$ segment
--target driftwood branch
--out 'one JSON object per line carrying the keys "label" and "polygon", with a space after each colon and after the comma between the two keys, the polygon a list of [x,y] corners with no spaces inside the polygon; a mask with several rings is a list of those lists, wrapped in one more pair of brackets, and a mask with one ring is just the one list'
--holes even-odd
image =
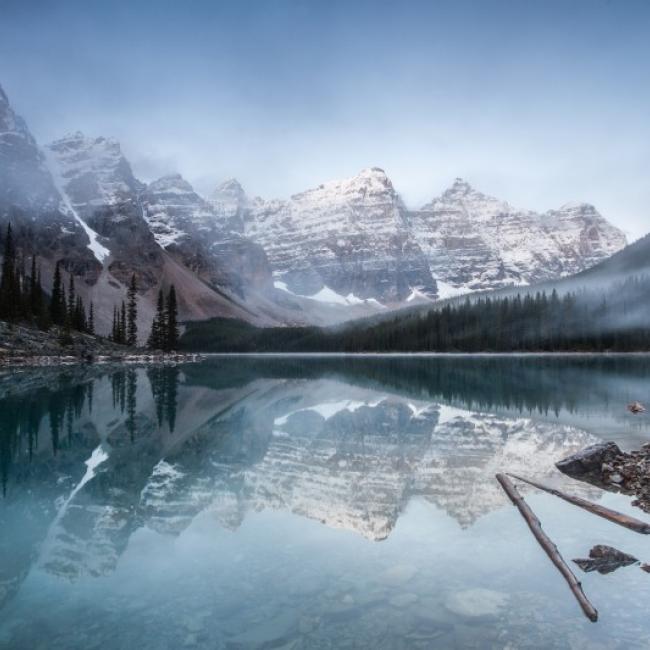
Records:
{"label": "driftwood branch", "polygon": [[528,525],[535,538],[565,579],[587,618],[593,622],[597,622],[598,616],[597,612],[584,593],[581,584],[573,573],[560,554],[556,546],[545,533],[542,529],[541,523],[510,480],[505,474],[497,474],[496,478],[512,502],[516,506]]}
{"label": "driftwood branch", "polygon": [[573,496],[552,488],[514,474],[509,473],[507,474],[513,478],[528,484],[536,488],[549,493],[605,519],[641,534],[650,534],[650,524],[619,512],[578,497]]}

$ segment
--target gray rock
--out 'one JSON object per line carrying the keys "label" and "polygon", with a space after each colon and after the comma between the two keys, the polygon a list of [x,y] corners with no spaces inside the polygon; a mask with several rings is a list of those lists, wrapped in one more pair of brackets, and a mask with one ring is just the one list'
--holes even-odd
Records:
{"label": "gray rock", "polygon": [[573,477],[583,477],[590,474],[600,474],[602,469],[603,464],[609,464],[622,453],[619,447],[613,442],[608,442],[592,445],[556,463],[556,467],[563,473]]}
{"label": "gray rock", "polygon": [[575,559],[573,560],[583,571],[588,572],[596,571],[601,574],[608,574],[622,567],[637,563],[638,559],[615,548],[605,545],[596,545],[590,551],[588,559]]}

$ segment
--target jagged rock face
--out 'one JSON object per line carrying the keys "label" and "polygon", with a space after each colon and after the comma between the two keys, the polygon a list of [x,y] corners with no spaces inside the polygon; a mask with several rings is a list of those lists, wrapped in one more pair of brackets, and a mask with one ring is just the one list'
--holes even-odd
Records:
{"label": "jagged rock face", "polygon": [[351,293],[363,299],[373,298],[385,303],[399,303],[410,297],[441,298],[460,293],[529,284],[570,275],[590,267],[624,247],[626,242],[622,232],[609,223],[589,204],[570,204],[544,214],[514,208],[504,201],[482,194],[460,178],[440,196],[419,210],[408,211],[382,169],[371,168],[350,179],[331,182],[292,197],[287,201],[248,200],[237,181],[229,181],[214,192],[212,202],[223,218],[243,224],[245,233],[265,248],[276,276],[292,293],[314,295],[325,286],[344,297]]}
{"label": "jagged rock face", "polygon": [[556,210],[549,211],[543,217],[547,221],[546,228],[553,232],[553,239],[557,244],[565,260],[563,275],[572,274],[591,267],[614,254],[626,245],[626,238],[623,232],[606,221],[593,205],[582,203],[569,203]]}
{"label": "jagged rock face", "polygon": [[[50,164],[62,194],[70,209],[98,235],[98,245],[103,246],[110,255],[108,270],[122,285],[128,285],[131,275],[135,272],[140,290],[147,290],[157,284],[163,267],[163,256],[143,216],[139,196],[143,185],[134,177],[128,162],[122,153],[118,141],[105,138],[89,138],[80,133],[76,133],[51,143],[47,148]],[[101,252],[98,257],[103,261]]]}
{"label": "jagged rock face", "polygon": [[248,216],[250,207],[248,199],[240,183],[235,179],[229,179],[218,186],[210,197],[210,201],[218,217],[223,223],[225,228],[239,232],[244,232],[244,222]]}
{"label": "jagged rock face", "polygon": [[574,274],[593,265],[624,247],[626,243],[624,234],[609,224],[592,206],[584,204],[572,204],[541,215],[531,211],[519,210],[500,200],[478,192],[463,180],[457,178],[452,187],[421,209],[409,214],[412,235],[427,256],[433,276],[457,289],[470,291],[495,289],[515,285],[524,285]]}
{"label": "jagged rock face", "polygon": [[252,202],[245,223],[245,233],[263,246],[277,276],[292,292],[302,295],[313,295],[325,286],[343,296],[351,294],[361,299],[374,298],[386,303],[394,303],[406,299],[415,287],[434,296],[437,291],[420,247],[410,238],[403,203],[382,169],[364,169],[358,176],[342,181],[330,182],[292,197],[287,201],[263,201],[258,199]]}
{"label": "jagged rock face", "polygon": [[11,207],[27,211],[32,211],[40,215],[58,212],[60,199],[47,167],[43,156],[23,119],[14,113],[4,92],[0,86],[0,209],[3,211]]}
{"label": "jagged rock face", "polygon": [[[37,253],[46,263],[61,258],[68,267],[81,269],[90,275],[98,273],[94,257],[87,248],[88,237],[76,219],[65,210],[44,156],[23,119],[14,113],[4,92],[0,87],[0,237],[4,237],[7,223],[11,222],[17,246],[27,255]],[[48,277],[50,269],[43,268],[44,277]]]}
{"label": "jagged rock face", "polygon": [[271,272],[263,249],[230,227],[231,219],[218,214],[211,204],[198,195],[189,183],[179,175],[171,175],[160,179],[150,184],[143,193],[142,199],[145,218],[159,245],[175,256],[180,262],[213,287],[227,289],[243,297],[249,289],[266,290],[271,288]]}

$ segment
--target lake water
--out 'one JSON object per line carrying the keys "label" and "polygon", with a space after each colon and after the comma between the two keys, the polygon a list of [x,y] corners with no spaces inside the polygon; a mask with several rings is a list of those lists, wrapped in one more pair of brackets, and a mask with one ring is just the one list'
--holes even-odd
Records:
{"label": "lake water", "polygon": [[[497,471],[512,471],[643,518],[629,499],[562,477],[553,462],[598,440],[614,440],[624,448],[637,448],[649,439],[650,417],[630,415],[625,408],[630,400],[650,401],[650,359],[643,357],[242,358],[230,357],[174,367],[96,367],[22,370],[0,376],[0,647],[32,650],[226,648],[562,648],[581,649],[650,648],[650,576],[634,565],[607,575],[575,571],[601,617],[595,625],[585,618],[567,587],[493,477]],[[650,562],[649,539],[607,522],[547,494],[521,489],[566,560],[587,556],[592,545],[604,542]]]}

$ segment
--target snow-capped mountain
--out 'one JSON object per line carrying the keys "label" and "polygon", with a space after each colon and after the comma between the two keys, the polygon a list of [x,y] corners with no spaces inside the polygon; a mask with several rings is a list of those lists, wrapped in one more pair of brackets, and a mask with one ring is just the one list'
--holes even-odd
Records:
{"label": "snow-capped mountain", "polygon": [[244,220],[246,234],[264,247],[277,278],[290,291],[299,295],[314,296],[324,289],[344,297],[351,296],[361,300],[374,299],[384,304],[395,304],[407,300],[415,287],[435,297],[436,287],[421,249],[409,234],[407,214],[404,205],[384,171],[378,168],[363,169],[357,176],[341,181],[334,181],[293,196],[287,201],[263,201],[258,199],[251,202]]}
{"label": "snow-capped mountain", "polygon": [[542,213],[516,208],[505,201],[481,193],[459,178],[450,188],[418,210],[407,209],[383,169],[369,167],[350,179],[329,182],[285,200],[249,199],[240,184],[233,178],[217,188],[209,201],[222,221],[264,247],[274,274],[275,286],[293,296],[306,297],[326,304],[350,307],[361,304],[373,310],[474,292],[533,284],[576,274],[611,256],[626,245],[625,235],[588,203],[573,203]]}
{"label": "snow-capped mountain", "polygon": [[569,204],[543,214],[515,208],[506,202],[479,192],[458,178],[449,189],[417,211],[407,209],[383,170],[370,168],[347,180],[330,182],[282,201],[248,200],[237,181],[229,181],[225,190],[219,187],[211,199],[221,213],[236,215],[246,234],[265,248],[280,287],[301,295],[337,294],[339,301],[350,295],[391,305],[415,299],[444,298],[468,292],[528,284],[574,274],[601,261],[625,246],[625,234],[607,222],[590,204]]}
{"label": "snow-capped mountain", "polygon": [[0,210],[5,211],[12,207],[26,211],[31,211],[40,216],[58,212],[60,200],[43,156],[23,119],[14,113],[4,90],[0,88]]}
{"label": "snow-capped mountain", "polygon": [[112,276],[124,285],[128,284],[132,273],[137,272],[140,288],[146,290],[156,285],[161,274],[164,260],[143,216],[138,195],[144,186],[135,178],[117,140],[104,138],[90,138],[77,131],[44,147],[48,163],[66,210],[72,213],[85,228],[90,240],[90,247],[100,265],[106,264]]}
{"label": "snow-capped mountain", "polygon": [[[210,286],[181,260],[160,246],[145,217],[143,203],[146,185],[135,178],[118,142],[112,139],[87,137],[80,133],[69,135],[40,149],[23,120],[14,113],[4,92],[0,90],[0,231],[3,238],[8,223],[12,224],[18,252],[26,257],[36,254],[45,287],[50,287],[55,263],[60,261],[66,274],[75,276],[76,289],[86,303],[93,302],[97,332],[109,333],[114,306],[123,302],[130,277],[135,273],[140,293],[139,330],[142,341],[146,339],[154,310],[158,288],[175,284],[178,290],[180,317],[186,319],[202,319],[218,316],[238,318],[261,324],[284,322],[242,301],[231,292],[232,282],[227,286]],[[222,239],[214,245],[212,254],[222,258],[221,266],[229,269],[231,279],[236,273],[237,248],[252,247],[263,260],[259,248],[239,236]],[[238,267],[250,275],[255,273],[255,266],[240,260]],[[271,275],[265,270],[268,283]]]}
{"label": "snow-capped mountain", "polygon": [[224,227],[239,232],[244,232],[244,221],[247,215],[249,208],[249,203],[248,198],[241,184],[235,179],[229,179],[217,186],[210,198],[211,203],[219,218],[223,223]]}
{"label": "snow-capped mountain", "polygon": [[456,179],[453,185],[440,196],[409,216],[412,236],[426,254],[433,276],[459,292],[494,289],[515,285],[524,285],[574,274],[608,257],[626,245],[625,235],[605,220],[590,204],[569,204],[543,214],[515,208],[506,202],[479,192],[461,179]]}
{"label": "snow-capped mountain", "polygon": [[210,203],[198,195],[186,180],[178,174],[164,177],[148,185],[142,196],[144,216],[159,245],[211,286],[229,289],[242,298],[252,291],[272,291],[271,272],[263,248],[243,236],[230,217],[222,218]]}
{"label": "snow-capped mountain", "polygon": [[222,183],[209,198],[203,198],[178,173],[147,184],[137,179],[117,140],[74,133],[40,149],[23,120],[14,113],[5,94],[0,88],[0,229],[12,221],[21,252],[40,256],[45,286],[49,284],[55,262],[61,260],[66,271],[76,276],[78,289],[86,301],[93,300],[98,331],[108,331],[114,304],[120,304],[131,276],[135,273],[143,300],[140,329],[145,336],[158,289],[173,283],[179,288],[181,318],[237,317],[257,324],[330,324],[406,305],[469,292],[555,279],[577,273],[612,255],[625,245],[625,236],[588,204],[570,204],[543,214],[513,208],[508,203],[480,193],[461,180],[420,210],[408,210],[385,172],[377,167],[365,169],[352,178],[326,183],[283,200],[250,199],[235,178]]}

